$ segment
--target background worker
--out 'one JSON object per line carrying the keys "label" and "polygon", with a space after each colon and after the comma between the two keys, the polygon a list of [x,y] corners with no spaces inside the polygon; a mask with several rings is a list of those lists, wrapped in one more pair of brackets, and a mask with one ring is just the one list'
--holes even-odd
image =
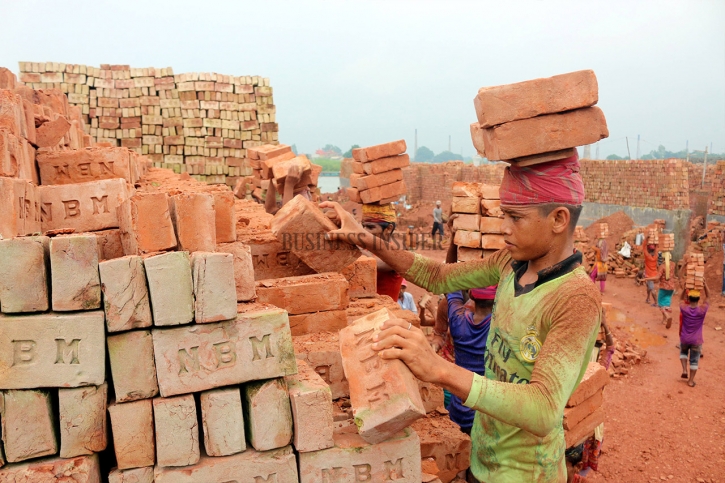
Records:
{"label": "background worker", "polygon": [[[646,248],[643,251],[645,263],[644,264],[644,275],[647,293],[646,303],[656,306],[657,300],[655,289],[655,281],[658,275],[658,258],[655,244],[647,244]],[[650,303],[650,296],[652,301]]]}
{"label": "background worker", "polygon": [[417,313],[416,305],[413,297],[411,293],[407,292],[407,282],[404,280],[402,280],[397,301],[398,305],[404,310],[408,310],[414,313]]}
{"label": "background worker", "polygon": [[[682,373],[681,378],[688,379],[688,385],[694,388],[696,384],[694,378],[697,373],[703,340],[703,327],[705,317],[709,308],[709,290],[706,283],[704,286],[704,297],[702,297],[700,291],[696,290],[685,290],[684,285],[682,288],[682,295],[680,305],[680,312],[682,315],[682,324],[680,330],[680,358],[682,366]],[[689,358],[689,375],[688,377],[687,364]]]}
{"label": "background worker", "polygon": [[675,288],[675,263],[671,260],[671,256],[670,252],[664,252],[664,263],[658,269],[657,276],[645,280],[658,280],[659,284],[659,288],[657,296],[657,304],[663,316],[663,322],[668,330],[671,327],[672,321],[671,299]]}
{"label": "background worker", "polygon": [[445,235],[443,225],[443,213],[440,200],[438,200],[434,209],[433,210],[433,226],[431,235],[435,243],[435,233],[439,232],[440,236],[439,240],[442,240],[443,236]]}

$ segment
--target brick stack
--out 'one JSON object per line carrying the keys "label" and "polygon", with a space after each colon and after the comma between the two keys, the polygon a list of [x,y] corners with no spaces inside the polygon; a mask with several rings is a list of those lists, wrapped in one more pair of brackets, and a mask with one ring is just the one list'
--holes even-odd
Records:
{"label": "brick stack", "polygon": [[703,253],[688,253],[686,256],[686,272],[685,289],[704,290],[705,262]]}
{"label": "brick stack", "polygon": [[567,448],[578,445],[593,435],[595,429],[604,422],[603,389],[609,381],[609,376],[606,369],[598,363],[591,361],[580,383],[574,391],[566,404],[563,423],[566,444]]}
{"label": "brick stack", "polygon": [[590,69],[556,76],[506,85],[480,88],[474,102],[478,122],[471,124],[471,133],[474,146],[481,155],[491,160],[502,160],[523,165],[535,164],[565,158],[575,154],[574,147],[593,143],[609,136],[603,112],[597,107],[592,107],[598,102],[598,88],[596,76]]}
{"label": "brick stack", "polygon": [[323,167],[311,163],[305,155],[295,155],[290,146],[282,144],[277,145],[269,144],[251,147],[246,151],[249,157],[247,162],[252,171],[251,176],[241,180],[235,188],[235,195],[239,198],[245,198],[248,194],[259,200],[265,199],[265,193],[269,188],[270,183],[273,183],[277,193],[283,196],[285,189],[286,178],[291,169],[296,168],[299,174],[299,178],[296,183],[293,190],[296,195],[307,187],[311,192],[316,190],[319,177]]}
{"label": "brick stack", "polygon": [[599,223],[599,236],[600,238],[605,239],[609,237],[609,228],[607,223]]}
{"label": "brick stack", "polygon": [[658,228],[649,228],[648,231],[647,240],[647,244],[658,245],[659,245],[660,239],[660,232]]}
{"label": "brick stack", "polygon": [[725,161],[720,161],[716,164],[713,176],[711,178],[711,189],[709,213],[715,215],[725,216]]}
{"label": "brick stack", "polygon": [[278,129],[269,79],[256,76],[233,76],[210,73],[196,73],[174,74],[172,68],[132,68],[127,65],[101,65],[100,68],[75,64],[20,62],[20,78],[27,86],[37,89],[58,89],[67,94],[70,103],[80,108],[89,134],[95,141],[129,148],[151,157],[155,167],[171,168],[177,173],[187,172],[202,181],[233,185],[240,176],[248,175],[246,149],[264,143],[278,143]]}
{"label": "brick stack", "polygon": [[670,233],[671,234],[662,234],[660,239],[661,243],[660,248],[663,252],[669,252],[673,251],[675,247],[675,243],[674,234]]}
{"label": "brick stack", "polygon": [[350,176],[351,188],[347,188],[347,193],[351,200],[359,203],[372,204],[383,204],[396,201],[407,192],[402,169],[410,165],[409,157],[405,152],[407,148],[404,139],[384,144],[363,148],[353,149],[353,172]]}
{"label": "brick stack", "polygon": [[453,242],[458,246],[458,261],[465,261],[479,259],[505,246],[501,230],[503,214],[500,208],[499,191],[499,186],[477,183],[454,182],[452,186],[453,199],[452,204],[452,212],[459,215],[453,220],[453,226],[456,232]]}

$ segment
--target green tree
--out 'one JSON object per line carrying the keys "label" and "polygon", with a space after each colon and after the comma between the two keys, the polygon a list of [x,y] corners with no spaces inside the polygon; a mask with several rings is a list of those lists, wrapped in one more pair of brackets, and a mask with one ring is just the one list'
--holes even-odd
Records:
{"label": "green tree", "polygon": [[415,162],[428,162],[432,161],[435,155],[434,155],[433,151],[428,148],[424,146],[420,146],[415,155]]}
{"label": "green tree", "polygon": [[626,159],[615,154],[611,154],[605,158],[608,160],[623,160]]}
{"label": "green tree", "polygon": [[330,153],[334,153],[338,155],[342,156],[342,152],[340,148],[334,145],[328,144],[322,149],[325,151]]}
{"label": "green tree", "polygon": [[458,154],[448,151],[444,151],[434,156],[434,162],[439,163],[454,160],[461,160],[462,156]]}
{"label": "green tree", "polygon": [[360,146],[356,144],[355,144],[351,146],[349,150],[345,152],[342,156],[345,158],[351,158],[353,149],[359,148]]}

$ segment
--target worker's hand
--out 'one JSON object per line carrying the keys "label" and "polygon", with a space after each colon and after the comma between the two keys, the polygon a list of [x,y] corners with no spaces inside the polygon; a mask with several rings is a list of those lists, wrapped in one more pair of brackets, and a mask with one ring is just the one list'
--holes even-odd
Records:
{"label": "worker's hand", "polygon": [[417,378],[425,382],[435,382],[439,379],[437,375],[440,368],[440,358],[432,348],[423,332],[418,327],[411,327],[409,322],[401,319],[394,318],[388,320],[383,324],[382,329],[374,338],[373,350],[378,351],[380,357],[387,360],[398,359],[405,363]]}
{"label": "worker's hand", "polygon": [[318,206],[322,209],[331,209],[330,211],[334,212],[334,216],[327,216],[341,228],[331,231],[326,234],[326,239],[332,241],[340,240],[360,246],[362,246],[361,238],[363,234],[367,234],[366,230],[357,222],[352,214],[348,212],[337,202],[325,201]]}
{"label": "worker's hand", "polygon": [[288,169],[287,174],[285,180],[285,184],[289,182],[294,186],[298,183],[301,178],[302,174],[299,165],[291,165]]}
{"label": "worker's hand", "polygon": [[433,350],[437,353],[444,347],[445,343],[444,339],[439,335],[433,335],[432,340],[431,338],[430,344]]}
{"label": "worker's hand", "polygon": [[460,215],[453,213],[455,214],[450,214],[450,215],[447,222],[447,226],[449,230],[450,230],[453,235],[456,231],[453,226],[453,221]]}

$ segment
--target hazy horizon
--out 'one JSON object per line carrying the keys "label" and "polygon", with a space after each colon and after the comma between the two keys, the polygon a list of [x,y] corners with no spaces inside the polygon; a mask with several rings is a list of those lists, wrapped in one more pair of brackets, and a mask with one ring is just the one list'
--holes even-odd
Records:
{"label": "hazy horizon", "polygon": [[447,149],[450,134],[452,151],[470,157],[474,152],[467,126],[476,119],[472,100],[479,87],[509,83],[583,69],[593,69],[599,79],[600,105],[608,121],[610,137],[600,143],[600,158],[613,154],[627,156],[625,137],[635,158],[637,135],[641,136],[640,155],[664,145],[670,151],[682,150],[689,139],[689,150],[711,149],[725,153],[725,2],[717,0],[628,2],[534,1],[499,2],[477,1],[385,1],[331,2],[313,1],[223,2],[157,1],[91,2],[76,0],[60,3],[0,0],[5,22],[0,34],[0,64],[17,73],[19,61],[76,63],[97,66],[101,64],[129,64],[133,67],[173,67],[174,72],[210,72],[271,77],[281,142],[296,145],[299,151],[310,153],[330,142],[345,151],[353,144],[370,145],[405,138],[413,155],[414,130],[418,128],[418,144],[439,152]]}

